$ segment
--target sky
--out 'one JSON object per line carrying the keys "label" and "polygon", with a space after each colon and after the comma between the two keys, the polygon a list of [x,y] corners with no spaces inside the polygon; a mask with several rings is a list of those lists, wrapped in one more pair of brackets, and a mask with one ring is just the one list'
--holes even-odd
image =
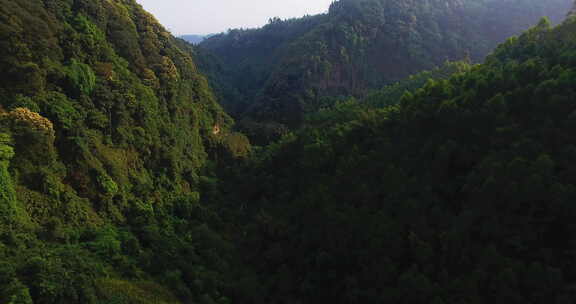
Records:
{"label": "sky", "polygon": [[223,32],[233,28],[247,28],[260,27],[266,24],[271,17],[289,18],[294,17],[301,17],[307,14],[311,15],[326,12],[332,0],[137,0],[144,8],[151,13],[169,30],[175,35],[192,34],[210,34]]}

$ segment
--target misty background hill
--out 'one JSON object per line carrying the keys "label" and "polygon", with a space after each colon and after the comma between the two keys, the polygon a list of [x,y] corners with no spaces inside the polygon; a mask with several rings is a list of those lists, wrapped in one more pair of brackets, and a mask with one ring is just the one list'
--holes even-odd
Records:
{"label": "misty background hill", "polygon": [[198,44],[202,42],[205,39],[211,36],[212,35],[181,35],[183,36],[179,36],[179,38],[183,39],[188,42],[192,44]]}

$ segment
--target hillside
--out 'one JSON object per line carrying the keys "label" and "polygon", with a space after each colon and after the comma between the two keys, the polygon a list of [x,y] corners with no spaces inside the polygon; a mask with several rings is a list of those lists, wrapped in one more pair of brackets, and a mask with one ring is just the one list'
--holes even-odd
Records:
{"label": "hillside", "polygon": [[260,29],[246,30],[235,30],[206,40],[199,46],[213,55],[220,64],[200,64],[201,69],[209,75],[217,90],[225,107],[240,119],[248,118],[253,121],[278,123],[291,127],[300,125],[304,113],[315,110],[321,98],[328,96],[363,96],[371,89],[376,89],[420,71],[443,64],[447,60],[458,60],[468,58],[476,62],[481,61],[497,44],[535,24],[543,16],[549,16],[555,24],[563,19],[571,4],[571,0],[553,0],[547,1],[525,0],[497,1],[455,0],[419,1],[375,0],[341,0],[332,4],[327,14],[288,20],[272,19],[269,24]]}
{"label": "hillside", "polygon": [[[221,275],[226,269],[225,263],[213,256],[225,252],[226,242],[210,228],[220,222],[206,203],[205,189],[210,188],[213,178],[207,165],[214,157],[230,157],[242,151],[242,137],[228,131],[232,121],[216,102],[205,78],[198,72],[185,43],[174,38],[133,0],[17,0],[0,0],[0,141],[0,303],[77,303],[171,303],[219,299],[222,287]],[[190,277],[213,284],[197,286]],[[237,144],[233,154],[229,148],[232,138]]]}
{"label": "hillside", "polygon": [[487,58],[486,63],[457,73],[448,79],[428,82],[424,87],[405,94],[397,105],[381,108],[350,101],[339,103],[318,113],[315,120],[307,123],[308,127],[272,146],[236,172],[226,185],[232,205],[250,202],[237,212],[242,221],[240,242],[245,263],[252,266],[259,279],[258,296],[245,303],[515,303],[574,303],[575,261],[572,254],[576,249],[576,208],[573,203],[576,193],[576,138],[574,134],[576,106],[576,18],[572,18],[553,30],[546,19],[519,37],[510,39]]}

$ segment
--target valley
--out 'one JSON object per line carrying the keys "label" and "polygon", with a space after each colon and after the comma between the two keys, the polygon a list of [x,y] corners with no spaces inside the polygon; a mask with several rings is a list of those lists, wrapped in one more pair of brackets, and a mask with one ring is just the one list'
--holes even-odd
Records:
{"label": "valley", "polygon": [[326,13],[284,20],[272,17],[262,29],[235,29],[191,44],[173,36],[135,0],[0,0],[0,209],[0,303],[176,304],[391,303],[405,304],[518,303],[566,304],[575,302],[576,258],[576,136],[576,21],[571,0],[335,0]]}

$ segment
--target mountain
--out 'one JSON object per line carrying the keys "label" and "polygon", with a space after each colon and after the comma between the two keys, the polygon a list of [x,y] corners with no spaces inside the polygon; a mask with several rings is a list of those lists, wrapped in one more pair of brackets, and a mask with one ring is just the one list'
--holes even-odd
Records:
{"label": "mountain", "polygon": [[207,81],[197,70],[187,44],[173,37],[133,0],[68,0],[0,0],[0,216],[0,303],[166,303],[222,301],[223,273],[228,272],[228,242],[212,228],[221,223],[209,205],[209,191],[215,182],[209,165],[216,157],[223,159],[246,151],[247,145],[242,136],[229,131],[232,121],[216,101]]}
{"label": "mountain", "polygon": [[208,37],[209,36],[201,35],[183,35],[178,38],[180,38],[192,44],[197,44],[201,43],[204,39]]}
{"label": "mountain", "polygon": [[199,53],[208,52],[217,58],[207,64],[198,58],[201,68],[215,84],[224,106],[241,119],[247,118],[252,121],[276,123],[293,128],[301,124],[304,113],[314,111],[325,97],[346,96],[363,97],[370,89],[376,89],[420,71],[433,68],[449,60],[458,60],[468,58],[475,62],[481,61],[497,44],[529,27],[543,16],[549,16],[556,23],[563,19],[571,4],[570,0],[552,0],[548,1],[522,0],[501,1],[451,0],[423,1],[372,0],[342,0],[333,2],[327,14],[287,20],[271,19],[269,24],[260,29],[244,30],[233,30],[225,34],[217,35],[201,43]]}
{"label": "mountain", "polygon": [[349,100],[321,110],[303,129],[283,138],[240,169],[225,185],[231,205],[244,204],[238,213],[244,224],[239,230],[241,248],[246,263],[254,269],[258,297],[250,298],[249,303],[574,303],[575,263],[571,253],[576,250],[576,207],[573,203],[576,196],[576,138],[574,134],[576,119],[576,19],[571,18],[554,29],[546,19],[520,36],[511,38],[495,50],[484,63],[457,72],[447,79],[431,80],[421,88],[408,92],[394,105],[381,107]]}

